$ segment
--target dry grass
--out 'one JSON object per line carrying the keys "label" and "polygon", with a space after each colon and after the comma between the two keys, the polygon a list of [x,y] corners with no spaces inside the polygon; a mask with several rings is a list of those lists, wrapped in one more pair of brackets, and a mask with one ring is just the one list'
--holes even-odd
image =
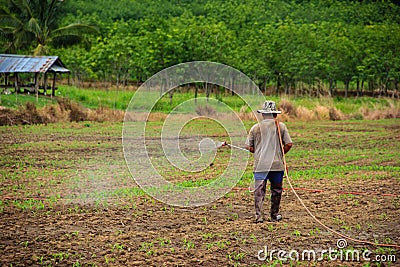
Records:
{"label": "dry grass", "polygon": [[278,109],[282,111],[282,113],[284,113],[288,115],[289,116],[296,116],[296,109],[292,103],[288,100],[286,99],[282,99],[279,104],[278,107]]}
{"label": "dry grass", "polygon": [[257,116],[252,112],[247,112],[248,107],[247,105],[243,105],[240,110],[238,114],[239,118],[244,121],[249,120],[253,120],[251,121],[257,120]]}
{"label": "dry grass", "polygon": [[331,107],[329,110],[329,119],[334,121],[341,120],[345,119],[345,117],[343,113],[339,110],[334,107]]}
{"label": "dry grass", "polygon": [[96,121],[100,122],[105,121],[123,121],[124,117],[124,112],[119,110],[113,110],[103,107],[93,110],[88,109],[66,98],[59,98],[57,105],[48,105],[40,109],[38,109],[34,103],[28,102],[23,106],[16,110],[12,109],[2,109],[0,116],[0,125],[9,125],[32,124],[43,124],[59,122],[69,122],[76,121],[74,122],[85,121]]}
{"label": "dry grass", "polygon": [[[33,103],[28,102],[17,110],[0,107],[0,125],[40,124],[60,122],[81,121],[94,121],[101,122],[105,121],[122,122],[125,117],[125,112],[120,110],[114,110],[102,106],[96,109],[88,109],[75,102],[65,98],[59,98],[57,104],[53,105],[48,105],[39,109]],[[379,109],[374,106],[364,106],[352,114],[345,114],[335,107],[332,98],[322,98],[314,109],[309,109],[303,106],[296,106],[287,99],[282,99],[279,105],[279,109],[283,112],[279,116],[279,120],[284,121],[291,121],[336,120],[353,119],[361,120],[364,119],[372,120],[394,118],[400,118],[400,105],[392,101],[388,100],[389,106],[385,109]],[[142,121],[163,121],[167,118],[168,114],[158,112],[149,114],[127,114],[127,119],[133,121],[137,120]],[[256,121],[258,115],[251,112],[247,112],[249,106],[243,105],[237,115],[242,121]],[[210,106],[206,105],[196,107],[196,113],[201,116],[213,116],[217,115],[216,110]]]}
{"label": "dry grass", "polygon": [[372,108],[364,107],[360,108],[359,112],[363,115],[365,119],[372,120],[383,119],[396,118],[400,118],[400,106],[396,106],[393,102],[389,101],[389,106],[386,110],[381,110],[377,109],[374,105]]}
{"label": "dry grass", "polygon": [[97,109],[93,110],[88,109],[87,112],[87,120],[92,121],[102,122],[107,121],[115,121],[113,122],[119,121],[123,121],[125,112],[120,110],[113,110],[102,106]]}
{"label": "dry grass", "polygon": [[327,106],[318,105],[314,110],[315,118],[318,120],[328,120],[330,118],[329,115],[329,108],[325,107]]}
{"label": "dry grass", "polygon": [[302,106],[300,106],[296,108],[296,110],[294,118],[301,121],[308,121],[315,120],[315,115],[313,111],[306,108]]}

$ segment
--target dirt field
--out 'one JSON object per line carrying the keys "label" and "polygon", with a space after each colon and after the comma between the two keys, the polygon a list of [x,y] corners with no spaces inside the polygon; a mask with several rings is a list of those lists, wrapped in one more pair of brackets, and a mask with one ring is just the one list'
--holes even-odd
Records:
{"label": "dirt field", "polygon": [[[173,207],[157,201],[143,193],[134,183],[125,164],[121,142],[121,124],[83,122],[32,126],[1,127],[0,216],[0,266],[281,266],[400,266],[400,249],[356,243],[348,239],[346,248],[338,249],[337,242],[341,237],[329,232],[311,218],[300,204],[286,182],[281,210],[284,218],[280,223],[253,224],[253,195],[246,189],[251,179],[251,164],[236,188],[224,197],[204,207],[192,208]],[[400,124],[398,119],[380,121],[298,122],[287,123],[295,146],[288,156],[289,169],[296,191],[316,217],[331,228],[350,237],[380,243],[400,245],[400,167],[399,151]],[[302,260],[302,250],[316,250],[316,260]],[[223,159],[210,167],[210,176],[226,163]],[[285,255],[296,259],[296,250],[299,254],[299,261],[284,260]],[[185,180],[191,177],[178,176],[172,179]],[[349,253],[359,252],[359,261]],[[326,250],[335,249],[330,258]],[[158,128],[161,124],[153,123],[150,127]],[[268,199],[263,208],[270,209]],[[278,255],[279,249],[288,253]],[[372,254],[363,254],[367,250]]]}

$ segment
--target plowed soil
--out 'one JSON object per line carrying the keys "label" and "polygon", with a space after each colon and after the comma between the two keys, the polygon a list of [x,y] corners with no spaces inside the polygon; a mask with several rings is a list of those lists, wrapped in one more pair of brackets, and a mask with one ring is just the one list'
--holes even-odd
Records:
{"label": "plowed soil", "polygon": [[[387,247],[356,242],[346,238],[346,247],[338,248],[338,240],[343,238],[320,225],[306,212],[286,181],[281,207],[282,222],[254,223],[253,195],[247,189],[248,182],[242,182],[226,196],[206,206],[194,208],[173,207],[160,202],[143,193],[131,178],[124,161],[121,142],[121,124],[76,123],[5,127],[0,128],[1,135],[0,244],[0,266],[270,266],[340,266],[400,266],[400,251],[398,247]],[[400,245],[400,193],[399,150],[400,120],[381,121],[367,121],[286,123],[294,142],[293,150],[288,155],[289,173],[299,197],[319,221],[338,232],[351,238],[393,245]],[[317,254],[315,260],[301,259],[303,250],[315,250]],[[299,260],[278,258],[278,250],[287,251],[286,255],[296,259],[295,250],[299,253]],[[360,251],[359,258],[345,258],[345,251]],[[336,249],[330,259],[326,253],[319,259],[323,250]],[[268,215],[269,203],[267,198],[263,209]],[[217,171],[224,163],[209,166]],[[367,250],[371,252],[366,259],[362,253]],[[247,172],[251,174],[252,167],[250,162]],[[390,258],[391,264],[381,260]]]}

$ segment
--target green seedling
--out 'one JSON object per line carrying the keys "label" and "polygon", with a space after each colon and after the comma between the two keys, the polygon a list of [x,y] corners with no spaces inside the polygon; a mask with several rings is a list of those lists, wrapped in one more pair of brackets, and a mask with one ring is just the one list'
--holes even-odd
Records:
{"label": "green seedling", "polygon": [[214,235],[210,232],[208,233],[206,233],[202,235],[202,238],[205,239],[209,239],[213,237]]}
{"label": "green seedling", "polygon": [[114,252],[116,250],[123,250],[124,248],[125,247],[121,244],[115,243],[112,247],[112,251]]}
{"label": "green seedling", "polygon": [[383,213],[379,215],[379,219],[382,220],[382,221],[387,219],[388,217],[386,213]]}
{"label": "green seedling", "polygon": [[228,253],[227,258],[231,261],[236,260],[234,261],[239,261],[243,259],[245,255],[245,253],[241,252],[231,252],[233,253]]}
{"label": "green seedling", "polygon": [[295,235],[297,237],[301,236],[301,232],[300,231],[296,229],[296,230],[293,231],[293,235]]}
{"label": "green seedling", "polygon": [[185,250],[194,249],[195,247],[195,245],[192,241],[188,240],[185,238],[183,241],[183,248],[187,249]]}
{"label": "green seedling", "polygon": [[104,259],[107,265],[111,263],[109,262],[114,262],[115,260],[115,258],[108,258],[106,254],[104,257]]}
{"label": "green seedling", "polygon": [[155,253],[153,247],[154,249],[154,243],[152,242],[142,242],[140,247],[139,250],[140,251],[144,251],[148,256],[149,254],[149,256],[154,254]]}
{"label": "green seedling", "polygon": [[250,237],[253,241],[255,244],[257,241],[257,237],[253,234],[251,234]]}
{"label": "green seedling", "polygon": [[68,254],[70,253],[65,253],[62,252],[58,253],[52,254],[53,258],[57,261],[57,260],[59,261],[63,261],[64,259],[68,259],[70,255]]}

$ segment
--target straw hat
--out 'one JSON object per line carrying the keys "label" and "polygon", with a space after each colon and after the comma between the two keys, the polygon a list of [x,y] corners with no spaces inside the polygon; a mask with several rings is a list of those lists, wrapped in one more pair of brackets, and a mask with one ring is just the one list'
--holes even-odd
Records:
{"label": "straw hat", "polygon": [[257,110],[258,113],[269,114],[280,114],[281,112],[282,111],[278,111],[276,107],[276,103],[273,101],[265,101],[263,107],[263,109],[259,110]]}

